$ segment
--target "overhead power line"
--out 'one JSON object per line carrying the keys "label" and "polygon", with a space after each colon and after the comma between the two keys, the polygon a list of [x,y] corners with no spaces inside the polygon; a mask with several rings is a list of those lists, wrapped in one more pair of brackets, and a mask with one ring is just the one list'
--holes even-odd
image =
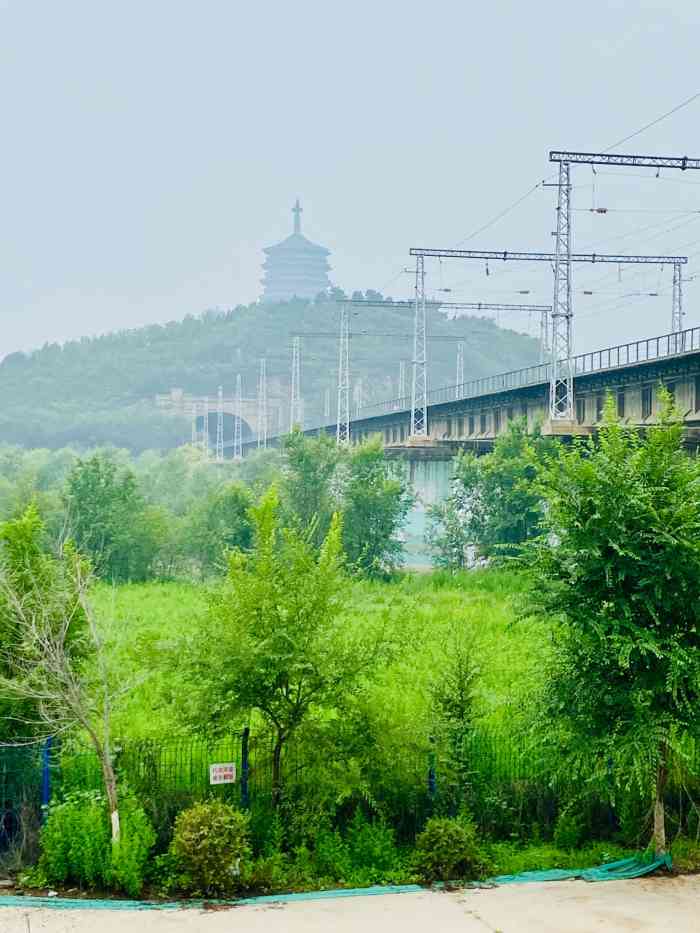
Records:
{"label": "overhead power line", "polygon": [[626,136],[609,146],[604,152],[609,152],[614,149],[641,134],[669,117],[690,104],[700,97],[700,91],[698,91],[665,113],[651,121],[632,133]]}

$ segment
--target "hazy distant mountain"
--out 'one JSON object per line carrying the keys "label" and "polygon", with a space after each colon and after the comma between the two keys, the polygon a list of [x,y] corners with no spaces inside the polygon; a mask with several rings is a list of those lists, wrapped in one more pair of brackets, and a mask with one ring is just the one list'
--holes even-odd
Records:
{"label": "hazy distant mountain", "polygon": [[[0,441],[36,447],[85,446],[110,443],[136,450],[174,446],[190,439],[189,422],[156,409],[155,396],[177,386],[188,393],[215,397],[219,385],[233,395],[237,373],[242,373],[244,397],[256,396],[259,358],[267,357],[268,395],[288,406],[293,332],[326,335],[302,337],[302,386],[307,424],[322,417],[326,389],[330,390],[331,412],[335,411],[338,311],[336,302],[293,302],[240,306],[228,312],[208,312],[176,322],[43,347],[31,354],[13,353],[0,364]],[[361,308],[351,316],[351,382],[361,376],[365,401],[375,401],[396,396],[400,359],[406,363],[406,389],[410,391],[412,310],[389,307]],[[537,360],[537,344],[533,338],[497,327],[493,321],[475,317],[450,320],[437,310],[430,311],[429,332],[434,335],[463,335],[465,380],[527,365]],[[431,388],[455,382],[456,342],[435,340],[429,346]]]}

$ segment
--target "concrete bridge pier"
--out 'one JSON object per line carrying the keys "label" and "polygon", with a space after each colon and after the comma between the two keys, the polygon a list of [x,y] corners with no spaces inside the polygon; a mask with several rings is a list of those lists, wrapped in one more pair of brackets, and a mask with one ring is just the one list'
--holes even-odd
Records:
{"label": "concrete bridge pier", "polygon": [[400,462],[408,480],[416,496],[414,505],[407,517],[402,533],[406,566],[412,569],[427,568],[431,566],[430,554],[425,543],[429,507],[445,500],[451,494],[452,462],[456,453],[455,445],[437,443],[429,439],[408,441],[405,445],[386,447],[385,452],[388,458]]}

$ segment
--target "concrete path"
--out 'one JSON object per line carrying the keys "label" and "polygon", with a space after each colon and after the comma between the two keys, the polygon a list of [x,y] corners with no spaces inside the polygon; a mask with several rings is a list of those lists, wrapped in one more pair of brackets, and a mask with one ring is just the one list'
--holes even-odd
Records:
{"label": "concrete path", "polygon": [[677,878],[660,878],[590,884],[581,881],[518,885],[486,890],[471,890],[447,894],[430,892],[301,902],[282,905],[248,906],[219,911],[188,910],[160,912],[64,911],[22,907],[0,909],[0,933],[187,933],[333,933],[518,933],[611,933],[637,931],[660,933],[700,933],[700,876]]}

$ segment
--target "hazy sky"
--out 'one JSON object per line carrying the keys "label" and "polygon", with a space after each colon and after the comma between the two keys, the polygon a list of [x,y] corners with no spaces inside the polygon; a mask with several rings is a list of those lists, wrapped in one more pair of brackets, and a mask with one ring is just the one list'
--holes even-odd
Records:
{"label": "hazy sky", "polygon": [[[212,307],[229,307],[258,297],[262,248],[290,233],[292,200],[302,198],[304,233],[332,250],[333,281],[347,289],[374,287],[396,296],[409,294],[411,277],[402,273],[410,246],[454,247],[550,173],[549,148],[605,149],[699,90],[700,4],[695,0],[647,2],[440,2],[238,2],[234,0],[0,0],[0,86],[2,121],[0,227],[0,354],[50,341],[174,319]],[[687,271],[700,270],[700,173],[635,176],[630,169],[596,175],[583,165],[575,170],[575,248],[603,251],[695,254]],[[586,269],[575,270],[577,349],[668,331],[671,269]],[[428,287],[454,287],[454,296],[515,302],[527,288],[534,302],[551,302],[551,270],[537,264],[493,265],[446,262],[429,264]],[[467,242],[475,249],[552,249],[554,188],[540,188],[508,215]],[[700,156],[700,99],[623,146],[622,151]],[[686,287],[687,322],[700,325],[698,278]],[[608,214],[591,214],[592,206],[608,206]]]}

